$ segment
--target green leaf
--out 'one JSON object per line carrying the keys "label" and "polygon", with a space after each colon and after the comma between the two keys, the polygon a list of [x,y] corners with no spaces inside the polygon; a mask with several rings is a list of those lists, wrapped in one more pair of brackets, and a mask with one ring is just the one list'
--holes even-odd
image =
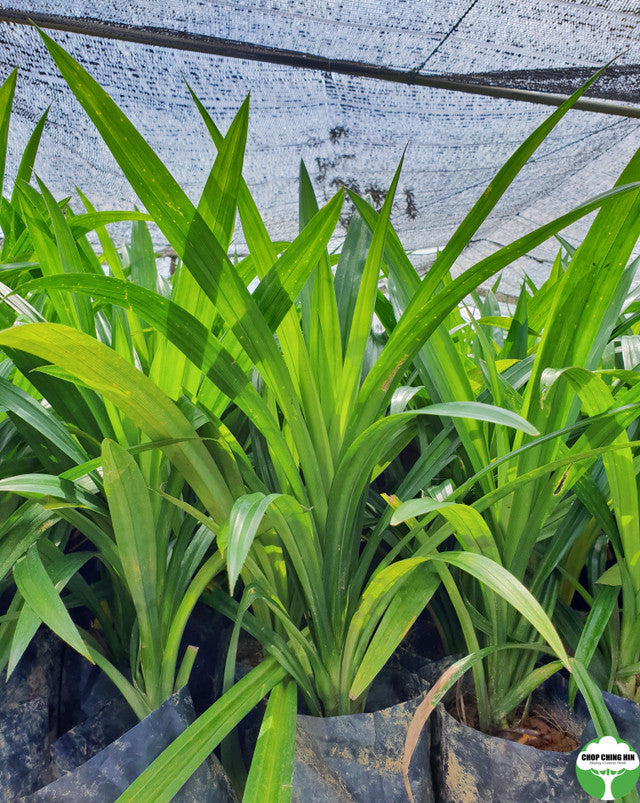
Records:
{"label": "green leaf", "polygon": [[219,529],[214,521],[199,510],[194,506],[180,499],[174,497],[161,491],[156,491],[160,496],[191,516],[213,534],[216,534],[218,529]]}
{"label": "green leaf", "polygon": [[467,551],[485,555],[497,563],[501,564],[500,554],[494,538],[487,524],[479,513],[470,506],[424,498],[411,500],[402,504],[394,511],[391,520],[391,524],[395,525],[428,513],[437,512],[447,520],[452,526],[456,537],[463,548]]}
{"label": "green leaf", "polygon": [[352,685],[352,679],[349,674],[354,673],[365,653],[369,640],[393,597],[403,583],[410,582],[411,575],[425,560],[417,557],[397,561],[377,572],[368,583],[361,595],[358,606],[350,622],[344,642],[342,661],[344,684],[349,689]]}
{"label": "green leaf", "polygon": [[243,799],[248,802],[262,800],[277,803],[285,803],[291,799],[292,788],[291,783],[293,772],[297,706],[296,685],[290,680],[285,680],[272,690],[260,730],[245,789]]}
{"label": "green leaf", "polygon": [[440,405],[431,405],[419,410],[396,414],[379,419],[349,444],[337,467],[329,498],[325,542],[325,574],[330,604],[335,606],[333,615],[337,617],[342,601],[338,589],[347,587],[349,574],[357,561],[360,546],[359,541],[352,538],[352,525],[362,494],[367,486],[373,469],[380,461],[393,459],[410,440],[417,416],[459,417],[493,421],[527,430],[531,429],[530,425],[516,414],[492,406],[474,402],[452,402]]}
{"label": "green leaf", "polygon": [[17,76],[17,68],[14,69],[5,80],[0,88],[0,197],[3,193],[6,159],[10,118],[12,105],[15,91]]}
{"label": "green leaf", "polygon": [[[211,230],[167,169],[118,107],[82,67],[44,33],[40,32],[46,46],[71,89],[85,109],[138,195],[191,273],[222,315],[235,337],[277,394],[285,410],[291,410],[290,379],[268,324],[268,314],[262,314],[259,303],[266,304],[261,309],[269,310],[268,298],[250,294]],[[317,470],[304,454],[302,458],[306,464],[307,482],[312,483]],[[326,209],[334,225],[340,208],[333,202]],[[281,296],[283,286],[272,284],[271,290]]]}
{"label": "green leaf", "polygon": [[[461,569],[476,578],[480,583],[489,588],[504,599],[523,615],[543,638],[544,638],[565,667],[569,668],[569,659],[561,639],[548,616],[540,604],[524,586],[509,572],[501,566],[483,555],[452,551],[439,553],[430,557]],[[417,555],[422,554],[419,549]]]}
{"label": "green leaf", "polygon": [[59,520],[59,516],[50,510],[44,508],[35,501],[28,501],[23,504],[0,525],[0,579],[3,579],[12,568],[16,561],[25,554],[32,545],[47,532],[50,527]]}
{"label": "green leaf", "polygon": [[252,670],[209,708],[156,758],[150,765],[118,799],[118,803],[169,803],[193,773],[229,732],[265,695],[285,678],[286,672],[270,657]]}
{"label": "green leaf", "polygon": [[130,277],[132,282],[149,290],[155,290],[157,272],[153,245],[149,229],[144,221],[134,221],[132,225],[131,242],[129,251]]}
{"label": "green leaf", "polygon": [[247,135],[249,112],[249,96],[247,96],[235,116],[225,138],[219,145],[219,152],[202,193],[198,210],[225,252],[229,249],[235,225],[237,198],[242,179],[242,168]]}
{"label": "green leaf", "polygon": [[498,721],[512,712],[538,688],[550,677],[562,668],[562,662],[558,660],[546,663],[530,672],[521,680],[513,686],[508,688],[507,694],[498,699],[494,698],[492,714],[493,718]]}
{"label": "green leaf", "polygon": [[85,214],[80,214],[76,215],[69,220],[69,226],[74,235],[78,237],[92,231],[102,229],[107,225],[111,223],[127,222],[132,221],[141,221],[152,222],[152,217],[146,213],[137,211],[96,211],[91,205],[83,194],[79,193],[85,205],[90,210]]}
{"label": "green leaf", "polygon": [[[619,594],[619,587],[606,586],[597,593],[581,634],[575,653],[575,659],[579,661],[588,669],[599,643],[608,624],[617,602]],[[570,682],[569,695],[570,706],[573,706],[577,691],[576,680],[572,678]]]}
{"label": "green leaf", "polygon": [[[140,654],[147,692],[153,700],[159,679],[161,650],[158,611],[166,567],[159,565],[159,554],[154,517],[146,482],[133,457],[124,449],[106,438],[102,445],[105,490],[112,520],[114,535],[127,587],[136,611],[140,635]],[[158,706],[163,700],[155,700]]]}
{"label": "green leaf", "polygon": [[423,386],[401,386],[395,390],[391,399],[389,411],[390,415],[404,411],[412,398],[424,388]]}
{"label": "green leaf", "polygon": [[365,263],[353,311],[345,352],[341,383],[341,399],[337,412],[339,418],[334,424],[338,429],[341,437],[345,431],[360,384],[366,347],[369,338],[387,232],[391,210],[404,159],[403,155],[394,176],[375,227]]}
{"label": "green leaf", "polygon": [[[38,178],[38,184],[46,205],[50,218],[56,245],[56,252],[53,256],[52,265],[56,273],[68,273],[78,270],[83,264],[78,250],[78,246],[70,230],[62,211],[51,194],[42,181]],[[92,335],[95,331],[95,325],[94,318],[89,301],[83,298],[73,298],[73,322],[80,330]]]}
{"label": "green leaf", "polygon": [[196,604],[205,590],[212,580],[223,568],[223,560],[220,552],[216,551],[198,570],[193,578],[189,578],[188,586],[177,603],[164,643],[164,651],[162,659],[161,680],[161,687],[166,695],[170,694],[175,682],[175,674],[181,642],[187,622]]}
{"label": "green leaf", "polygon": [[[640,517],[635,471],[631,449],[603,454],[603,462],[609,483],[611,494],[611,505],[616,517],[628,569],[632,577],[636,591],[640,591],[640,566],[638,562],[640,555],[640,540],[638,534],[638,521]],[[541,377],[541,401],[545,398],[560,377],[564,377],[577,392],[582,402],[585,412],[591,416],[602,414],[615,407],[621,398],[616,399],[600,374],[580,368],[567,368],[556,371],[549,369],[543,371]],[[628,443],[627,432],[623,429],[612,441],[621,444]],[[636,400],[640,394],[632,387],[624,397],[625,402]],[[595,445],[594,438],[588,440],[589,445]],[[579,441],[574,448],[579,448],[583,444]]]}
{"label": "green leaf", "polygon": [[108,277],[76,275],[46,278],[29,283],[29,288],[64,289],[101,299],[120,305],[138,315],[163,334],[232,401],[236,403],[259,428],[269,445],[293,488],[303,494],[296,467],[276,421],[246,374],[237,363],[232,353],[228,352],[220,341],[194,316],[177,304],[157,294],[123,281]]}
{"label": "green leaf", "polygon": [[3,303],[13,310],[16,314],[20,315],[24,322],[42,322],[45,320],[44,316],[27,301],[5,284],[0,282],[0,294]]}
{"label": "green leaf", "polygon": [[620,587],[622,583],[620,570],[620,566],[616,563],[610,567],[602,574],[598,577],[597,582],[599,584],[610,586]]}
{"label": "green leaf", "polygon": [[198,647],[189,644],[186,648],[177,674],[174,689],[175,693],[184,687],[188,683],[194,663],[198,653]]}
{"label": "green leaf", "polygon": [[75,462],[84,462],[87,458],[87,454],[59,421],[53,416],[51,412],[29,394],[7,380],[0,378],[0,409],[8,410],[27,423],[43,436],[52,445],[58,448]]}
{"label": "green leaf", "polygon": [[579,660],[572,658],[570,662],[570,669],[585,700],[595,728],[598,735],[618,736],[618,732],[614,722],[603,699],[602,694],[584,666]]}
{"label": "green leaf", "polygon": [[[585,239],[572,258],[553,295],[531,376],[524,395],[523,413],[542,433],[557,429],[576,418],[575,388],[558,383],[551,390],[544,405],[540,405],[544,388],[541,381],[544,372],[550,366],[592,370],[597,366],[620,313],[631,279],[627,264],[640,233],[640,194],[636,191],[620,196],[603,206],[593,222]],[[505,565],[510,565],[518,576],[523,576],[530,551],[524,543],[537,529],[531,527],[532,496],[539,486],[532,486],[519,490],[514,496],[506,539]],[[561,448],[560,442],[552,442],[521,457],[516,470],[520,476],[554,458]],[[623,186],[640,178],[640,152],[635,152],[615,186]],[[637,504],[637,490],[630,496],[617,495],[626,505]],[[621,532],[628,544],[637,539],[637,526],[634,535],[623,527]],[[636,587],[640,581],[640,567],[636,567]],[[523,440],[517,435],[513,445],[518,448]],[[545,488],[547,499],[557,491]],[[632,522],[624,511],[622,524]],[[622,456],[611,465],[618,465],[626,458]],[[626,473],[614,470],[619,479]],[[611,490],[617,490],[613,481]],[[543,510],[539,502],[536,509]]]}
{"label": "green leaf", "polygon": [[356,211],[350,220],[345,239],[336,269],[334,285],[340,325],[342,348],[346,348],[348,337],[361,279],[364,269],[366,258],[371,242],[371,228],[365,224],[361,215]]}
{"label": "green leaf", "polygon": [[230,512],[228,524],[224,527],[224,538],[222,531],[218,536],[218,546],[225,551],[230,591],[232,595],[239,575],[266,512],[271,503],[281,495],[276,494],[264,495],[262,492],[243,496],[235,501]]}
{"label": "green leaf", "polygon": [[[292,243],[287,245],[278,260],[278,248],[271,240],[245,182],[241,180],[238,192],[238,208],[251,256],[258,266],[255,272],[262,280],[254,292],[257,302],[271,329],[275,331],[301,291],[309,275],[321,258],[333,233],[341,211],[343,196],[340,192],[312,218]],[[192,96],[217,148],[222,148],[223,137],[202,104],[190,88]]]}
{"label": "green leaf", "polygon": [[[304,288],[311,286],[311,299],[306,298],[305,291],[301,294],[302,304],[301,308],[303,328],[309,346],[310,364],[314,374],[323,409],[334,410],[336,403],[336,393],[342,368],[342,346],[333,275],[326,250]],[[303,161],[301,160],[299,186],[300,229],[304,228],[318,211],[318,207],[310,178]]]}
{"label": "green leaf", "polygon": [[22,181],[29,182],[31,179],[36,156],[43,130],[48,116],[49,108],[46,109],[36,125],[23,152],[15,180],[12,198],[12,204],[15,200],[16,187]]}
{"label": "green leaf", "polygon": [[348,694],[351,699],[356,700],[365,692],[399,645],[419,614],[423,611],[440,584],[440,578],[428,564],[422,564],[413,570],[393,593],[393,596],[361,660],[354,665],[355,675]]}
{"label": "green leaf", "polygon": [[97,499],[84,491],[76,484],[68,480],[45,474],[27,474],[14,477],[8,477],[0,480],[0,492],[12,492],[27,497],[34,496],[45,501],[50,501],[43,498],[49,496],[66,501],[75,506],[81,506],[99,513],[103,513],[104,509]]}
{"label": "green leaf", "polygon": [[[298,631],[289,642],[271,626],[262,624],[257,618],[245,610],[246,604],[252,605],[255,600],[267,601],[266,595],[254,584],[243,595],[243,604],[240,605],[226,594],[214,588],[202,594],[202,601],[235,622],[234,630],[241,619],[242,629],[259,641],[265,651],[297,682],[299,691],[312,695],[307,700],[314,715],[320,715],[320,706],[311,683],[312,678],[307,665],[301,664],[300,653],[293,650],[294,642],[301,646],[301,642],[309,633],[308,627],[302,632]],[[278,607],[280,621],[284,621],[284,615],[280,604],[270,604],[270,610],[275,611]],[[313,650],[313,645],[307,641],[307,658]],[[293,627],[289,619],[288,630],[293,636]],[[270,602],[274,600],[272,595]]]}
{"label": "green leaf", "polygon": [[43,565],[35,545],[32,545],[24,557],[20,558],[16,563],[13,569],[14,578],[17,586],[26,603],[43,622],[71,647],[93,663],[91,656],[84,642],[58,594],[52,581]]}
{"label": "green leaf", "polygon": [[[42,620],[29,604],[25,604],[20,612],[16,626],[7,667],[7,676],[11,675],[16,666],[35,634]],[[58,592],[62,591],[70,580],[88,560],[92,559],[92,554],[88,552],[65,555],[59,553],[55,560],[51,562],[48,572],[55,589]]]}
{"label": "green leaf", "polygon": [[[34,254],[43,275],[47,276],[65,273],[76,260],[69,256],[69,248],[64,252],[59,251],[56,233],[53,229],[54,223],[60,236],[60,245],[67,243],[63,233],[66,221],[60,222],[61,212],[58,205],[49,193],[47,197],[48,205],[40,194],[28,184],[23,182],[16,186],[23,219],[27,227]],[[79,328],[80,322],[74,300],[57,293],[51,293],[44,308],[45,316]],[[82,324],[87,325],[87,321],[83,319]],[[75,241],[71,249],[75,249]],[[48,214],[50,207],[52,214]]]}
{"label": "green leaf", "polygon": [[439,292],[426,294],[424,281],[420,293],[414,295],[390,337],[380,357],[363,383],[352,420],[361,428],[374,419],[378,411],[393,390],[398,377],[402,376],[402,371],[446,316],[465,296],[493,274],[547,239],[554,233],[608,202],[614,205],[614,198],[628,194],[631,198],[640,185],[633,183],[624,187],[618,187],[578,206],[572,211],[550,222],[499,250],[470,268]]}
{"label": "green leaf", "polygon": [[159,441],[184,438],[181,442],[162,448],[198,494],[214,520],[222,522],[231,508],[232,500],[228,489],[218,469],[195,431],[176,406],[148,378],[105,345],[73,329],[55,324],[29,324],[0,332],[0,345],[30,353],[64,368],[90,387],[112,402],[153,440]]}
{"label": "green leaf", "polygon": [[500,354],[500,359],[507,359],[511,358],[524,359],[527,354],[528,337],[531,333],[528,326],[527,305],[528,294],[523,284],[517,303],[502,350]]}

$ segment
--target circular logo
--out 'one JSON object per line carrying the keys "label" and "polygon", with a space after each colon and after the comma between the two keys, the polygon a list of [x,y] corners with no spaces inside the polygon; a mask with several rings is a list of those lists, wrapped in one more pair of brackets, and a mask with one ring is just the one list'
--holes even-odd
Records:
{"label": "circular logo", "polygon": [[626,743],[610,736],[605,736],[589,743],[581,749],[576,762],[577,779],[584,790],[591,796],[600,800],[617,800],[630,792],[635,786],[640,776],[640,761],[637,752]]}

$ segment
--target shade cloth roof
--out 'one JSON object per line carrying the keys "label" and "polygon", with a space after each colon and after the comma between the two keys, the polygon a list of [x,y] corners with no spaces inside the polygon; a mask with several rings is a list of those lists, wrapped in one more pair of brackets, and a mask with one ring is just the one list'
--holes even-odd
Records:
{"label": "shade cloth roof", "polygon": [[[9,174],[41,112],[53,104],[35,170],[58,196],[72,193],[76,183],[99,208],[130,208],[137,200],[54,67],[33,28],[23,24],[28,17],[56,30],[53,36],[78,59],[121,105],[192,196],[197,197],[213,159],[212,147],[187,90],[186,79],[223,129],[249,90],[252,108],[245,175],[274,239],[295,234],[297,213],[296,180],[300,157],[305,160],[320,199],[327,199],[341,183],[381,200],[405,146],[409,145],[392,220],[407,248],[428,250],[444,243],[499,166],[552,108],[543,105],[569,93],[597,68],[617,56],[615,63],[588,94],[596,111],[571,111],[523,171],[461,261],[470,260],[610,186],[640,142],[640,16],[637,3],[626,0],[527,0],[397,0],[394,4],[377,0],[227,0],[223,2],[153,2],[14,0],[0,9],[0,72],[4,76],[17,64],[20,75],[10,138]],[[543,247],[505,276],[503,290],[516,292],[522,269],[541,279],[556,246]],[[585,227],[579,225],[566,234],[578,239]],[[525,100],[491,95],[524,93]]]}

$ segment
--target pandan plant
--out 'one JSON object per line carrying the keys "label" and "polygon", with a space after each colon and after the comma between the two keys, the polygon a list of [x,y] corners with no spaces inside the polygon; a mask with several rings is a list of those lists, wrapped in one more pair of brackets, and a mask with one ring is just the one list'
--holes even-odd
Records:
{"label": "pandan plant", "polygon": [[[638,467],[635,452],[639,442],[637,416],[625,411],[626,405],[636,405],[637,389],[635,351],[637,335],[629,334],[612,340],[602,363],[597,370],[576,369],[550,370],[543,376],[548,388],[563,382],[573,388],[579,400],[583,414],[587,420],[609,416],[619,419],[619,426],[608,433],[616,449],[604,454],[588,476],[590,495],[584,502],[581,523],[569,541],[560,590],[559,622],[565,627],[568,637],[603,688],[640,703],[638,680],[640,676],[640,617],[638,609],[639,582],[637,565],[640,552],[640,537],[638,529]],[[575,599],[579,599],[586,613],[568,606]]]}
{"label": "pandan plant", "polygon": [[[301,175],[301,234],[288,246],[272,243],[241,175],[249,106],[245,102],[224,138],[198,103],[219,153],[198,209],[192,204],[166,168],[111,99],[72,58],[43,33],[46,46],[152,218],[176,252],[190,292],[169,298],[124,278],[69,270],[30,281],[22,292],[58,294],[66,305],[88,301],[122,308],[153,331],[170,354],[176,348],[188,362],[191,396],[181,397],[182,384],[169,388],[165,373],[139,370],[133,341],[125,352],[70,323],[30,323],[1,331],[0,346],[31,371],[35,367],[81,393],[94,393],[158,447],[190,488],[183,493],[155,487],[161,497],[216,535],[215,547],[205,553],[179,609],[182,616],[201,594],[223,611],[260,640],[269,657],[226,692],[130,788],[121,799],[169,799],[229,731],[265,694],[272,692],[244,794],[279,795],[290,780],[298,689],[311,712],[328,715],[361,710],[370,684],[441,582],[449,589],[447,567],[463,570],[482,584],[487,600],[496,594],[501,618],[512,616],[507,601],[518,611],[517,626],[534,626],[562,665],[575,674],[601,732],[614,726],[580,662],[570,658],[543,607],[506,567],[483,528],[478,544],[474,527],[478,513],[460,504],[449,517],[463,549],[445,552],[420,542],[410,555],[387,547],[389,521],[371,524],[365,516],[371,483],[414,437],[423,416],[459,422],[458,434],[483,487],[492,491],[490,454],[484,453],[477,422],[493,425],[503,452],[513,429],[534,438],[539,432],[521,414],[471,398],[449,399],[402,411],[403,383],[425,359],[425,347],[452,310],[476,286],[563,227],[631,190],[624,186],[596,198],[518,240],[442,286],[452,264],[526,160],[586,87],[560,108],[527,141],[497,175],[422,282],[411,273],[389,221],[399,169],[379,215],[354,196],[360,222],[371,228],[371,236],[348,235],[334,273],[326,249],[342,210],[342,191],[318,211],[304,170]],[[377,288],[389,252],[406,276],[398,311],[393,316]],[[251,257],[235,265],[226,254],[237,207]],[[387,339],[376,359],[365,362],[375,311],[387,327]],[[211,585],[224,564],[232,591],[241,576],[245,588],[239,602]],[[101,458],[132,465],[120,448],[104,443]],[[55,592],[54,580],[39,572],[42,587]],[[212,427],[218,449],[211,450],[207,434]],[[55,241],[60,250],[66,242],[63,232]],[[255,276],[259,281],[253,293],[247,287]]]}
{"label": "pandan plant", "polygon": [[[616,450],[602,456],[588,474],[589,496],[581,501],[580,515],[568,544],[562,567],[557,618],[573,648],[580,651],[580,655],[601,687],[639,703],[638,680],[640,669],[640,637],[638,610],[637,556],[640,549],[637,509],[637,458],[634,453],[638,438],[638,418],[626,414],[621,421],[622,427],[609,433]],[[543,379],[546,387],[565,382],[575,390],[584,419],[604,417],[627,402],[634,403],[638,360],[637,307],[637,290],[633,288],[628,294],[597,368],[589,371],[572,369],[547,371]],[[634,274],[637,261],[628,268]]]}
{"label": "pandan plant", "polygon": [[[0,547],[1,586],[14,596],[0,626],[0,664],[10,675],[42,621],[107,673],[141,719],[186,682],[196,651],[192,648],[181,654],[181,638],[192,606],[182,604],[214,534],[148,488],[162,485],[165,491],[180,496],[185,482],[162,453],[150,450],[147,437],[115,408],[87,387],[76,387],[64,381],[64,371],[56,376],[22,352],[3,360],[0,395],[3,417],[2,529],[5,536]],[[74,215],[66,198],[59,204],[38,178],[39,191],[28,184],[46,114],[39,121],[22,158],[11,197],[3,197],[2,310],[4,324],[53,321],[79,330],[108,344],[129,363],[164,380],[189,386],[183,355],[168,350],[163,340],[132,313],[53,293],[31,292],[28,301],[19,295],[20,288],[34,277],[61,275],[72,267],[89,275],[104,275],[103,265],[132,284],[168,292],[167,284],[157,274],[155,256],[143,212],[97,212],[80,192],[87,213]],[[0,90],[2,150],[5,154],[16,73],[11,74]],[[108,223],[133,220],[132,239],[124,253],[115,246],[104,228]],[[82,607],[90,613],[81,617],[86,627],[80,634],[66,611]],[[96,563],[97,581],[88,583],[80,571],[90,562]],[[96,254],[85,236],[95,229],[104,252]],[[208,431],[210,450],[215,451],[216,434]],[[184,292],[184,284],[177,283],[176,292]],[[138,455],[137,462],[122,447]]]}
{"label": "pandan plant", "polygon": [[[435,515],[450,516],[448,505],[465,499],[465,493],[472,493],[476,532],[484,532],[487,552],[531,590],[552,616],[562,575],[557,570],[592,515],[607,521],[607,532],[612,532],[606,504],[588,472],[601,458],[609,473],[623,461],[629,467],[630,453],[625,457],[626,428],[638,417],[638,388],[618,386],[615,398],[589,370],[598,367],[620,314],[636,266],[628,261],[640,232],[640,202],[636,190],[620,196],[600,211],[581,246],[570,257],[565,270],[549,279],[554,288],[553,300],[539,311],[534,330],[542,333],[539,338],[529,336],[526,293],[521,294],[501,355],[483,331],[482,324],[475,324],[476,359],[482,380],[472,387],[468,366],[475,362],[457,349],[449,333],[440,329],[441,351],[449,356],[438,368],[436,352],[427,350],[429,378],[440,398],[448,401],[488,398],[527,417],[543,435],[535,439],[475,427],[474,449],[464,450],[471,470],[468,480],[445,494],[442,503],[428,498],[407,503],[394,514],[396,524],[428,512],[430,517],[414,524],[420,534],[417,555],[442,543],[450,531]],[[559,668],[555,662],[537,666],[539,656],[530,644],[539,635],[487,593],[482,582],[470,585],[463,578],[447,580],[468,650],[497,645],[511,633],[527,648],[489,656],[475,674],[481,728],[505,728],[508,715],[542,680]],[[622,489],[618,478],[611,486],[620,534],[613,543],[629,557],[635,553],[635,496]],[[622,173],[617,186],[632,185],[640,179],[640,155],[635,155]],[[638,639],[632,628],[634,605],[625,605],[627,624],[626,651],[638,651]],[[499,358],[520,359],[499,371]],[[578,655],[588,655],[587,641],[584,637]],[[581,402],[585,413],[596,418],[579,417]],[[493,460],[491,472],[481,466]],[[520,350],[514,349],[520,332]]]}

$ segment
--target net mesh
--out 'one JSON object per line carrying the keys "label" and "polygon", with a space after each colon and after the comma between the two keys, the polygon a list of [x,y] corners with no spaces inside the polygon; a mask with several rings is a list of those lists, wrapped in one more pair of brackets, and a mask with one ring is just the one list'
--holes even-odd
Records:
{"label": "net mesh", "polygon": [[[265,62],[58,31],[52,35],[101,83],[142,132],[193,199],[199,195],[215,155],[186,85],[188,81],[223,131],[247,93],[251,91],[251,118],[244,174],[274,239],[292,238],[297,228],[297,173],[301,157],[307,165],[320,200],[328,199],[342,183],[381,202],[404,148],[408,146],[392,220],[406,247],[424,252],[444,244],[496,170],[551,110],[542,105]],[[429,75],[461,78],[470,83],[568,94],[597,67],[618,56],[615,64],[590,96],[632,105],[640,99],[640,53],[637,3],[624,0],[585,0],[581,2],[409,0],[403,2],[276,0],[209,2],[74,2],[73,17],[142,29],[220,38],[251,47],[260,46]],[[11,176],[39,115],[52,104],[35,170],[58,197],[71,194],[77,184],[99,208],[131,208],[137,199],[57,72],[34,30],[24,25],[3,21],[0,25],[0,70],[4,76],[17,64],[19,81],[10,136],[8,171]],[[572,110],[536,153],[461,259],[459,268],[611,185],[638,144],[639,118]],[[540,281],[557,246],[548,243],[505,274],[502,290],[515,293],[524,270]],[[68,2],[13,2],[0,17],[18,13],[70,16]],[[579,240],[586,222],[567,230],[568,239]],[[242,251],[241,230],[234,245]]]}

